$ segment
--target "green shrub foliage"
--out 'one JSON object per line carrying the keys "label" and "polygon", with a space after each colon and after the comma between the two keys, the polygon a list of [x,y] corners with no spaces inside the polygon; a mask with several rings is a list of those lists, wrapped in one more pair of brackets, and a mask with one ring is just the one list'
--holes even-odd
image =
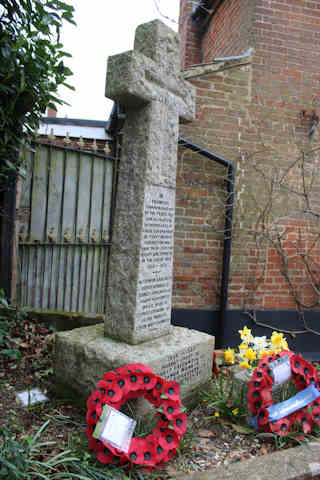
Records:
{"label": "green shrub foliage", "polygon": [[64,85],[72,89],[66,82],[67,77],[73,73],[64,64],[64,59],[71,55],[63,50],[63,46],[60,42],[60,31],[64,20],[73,23],[73,7],[59,0],[2,0],[0,6],[0,185],[5,186],[9,177],[19,171],[19,148],[24,134],[32,134],[38,126],[39,119],[48,106],[54,108],[56,104],[65,103],[56,96],[59,85]]}

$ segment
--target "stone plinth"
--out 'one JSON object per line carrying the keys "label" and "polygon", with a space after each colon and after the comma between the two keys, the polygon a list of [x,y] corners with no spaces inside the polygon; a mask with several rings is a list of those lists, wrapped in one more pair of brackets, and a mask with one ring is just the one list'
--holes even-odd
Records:
{"label": "stone plinth", "polygon": [[130,363],[142,363],[152,368],[154,372],[167,380],[175,380],[181,383],[181,397],[184,404],[191,405],[195,396],[195,391],[206,383],[211,376],[214,345],[214,337],[192,330],[180,327],[172,327],[172,333],[139,345],[130,345],[103,336],[103,324],[93,326],[85,327],[66,332],[56,333],[56,367],[55,372],[58,385],[70,388],[78,395],[85,399],[90,395],[105,372]]}

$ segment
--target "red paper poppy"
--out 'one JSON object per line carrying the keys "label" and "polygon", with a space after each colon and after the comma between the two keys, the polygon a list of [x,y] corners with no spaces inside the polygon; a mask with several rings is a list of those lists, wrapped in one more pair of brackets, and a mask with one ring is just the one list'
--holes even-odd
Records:
{"label": "red paper poppy", "polygon": [[88,438],[90,438],[92,435],[94,431],[95,427],[96,426],[91,424],[86,426],[85,432]]}
{"label": "red paper poppy", "polygon": [[248,407],[250,411],[254,414],[256,414],[259,409],[262,408],[266,408],[272,405],[272,396],[270,391],[268,390],[253,390],[248,393]]}
{"label": "red paper poppy", "polygon": [[106,448],[105,447],[101,441],[93,437],[89,438],[89,445],[91,449],[97,452],[102,451]]}
{"label": "red paper poppy", "polygon": [[174,456],[176,452],[176,448],[172,449],[170,449],[167,453],[167,455],[164,460],[165,462],[169,462]]}
{"label": "red paper poppy", "polygon": [[293,351],[287,350],[283,350],[281,351],[277,354],[276,355],[277,358],[282,358],[280,357],[288,356],[290,360],[294,355],[295,355]]}
{"label": "red paper poppy", "polygon": [[96,425],[98,418],[97,414],[95,410],[88,410],[87,413],[86,417],[87,425]]}
{"label": "red paper poppy", "polygon": [[161,432],[161,435],[159,434],[158,442],[162,447],[163,448],[168,451],[170,449],[175,449],[178,447],[179,443],[178,435],[176,434],[174,430],[170,429],[167,429],[163,432]]}
{"label": "red paper poppy", "polygon": [[131,371],[131,370],[129,371],[127,367],[128,366],[123,366],[125,367],[120,367],[116,369],[114,373],[119,377],[120,376],[124,376],[130,373]]}
{"label": "red paper poppy", "polygon": [[104,380],[108,382],[113,382],[117,377],[117,376],[116,372],[112,371],[111,371],[104,373],[103,378],[103,380]]}
{"label": "red paper poppy", "polygon": [[141,446],[143,458],[143,462],[142,460],[143,465],[146,465],[151,467],[155,466],[155,465],[157,461],[157,456],[155,448],[154,442],[150,442],[146,440],[145,439]]}
{"label": "red paper poppy", "polygon": [[104,447],[103,451],[99,451],[97,454],[97,459],[102,463],[107,464],[112,463],[114,459],[114,455],[111,452],[108,447]]}
{"label": "red paper poppy", "polygon": [[172,420],[172,425],[179,438],[180,440],[186,431],[187,427],[187,415],[184,413],[180,413],[179,415]]}
{"label": "red paper poppy", "polygon": [[120,402],[123,396],[123,391],[120,386],[116,382],[112,382],[107,385],[103,399],[105,402],[110,403],[108,402],[115,403]]}
{"label": "red paper poppy", "polygon": [[87,401],[87,409],[91,410],[95,410],[97,404],[101,403],[102,402],[103,394],[99,390],[95,390],[91,395]]}
{"label": "red paper poppy", "polygon": [[133,438],[131,442],[129,450],[127,454],[126,455],[127,459],[132,463],[138,464],[142,464],[143,462],[143,443],[144,439],[142,438]]}
{"label": "red paper poppy", "polygon": [[305,408],[296,412],[295,413],[295,421],[299,423],[302,427],[303,431],[307,434],[311,433],[313,421],[312,414],[308,413],[307,408]]}
{"label": "red paper poppy", "polygon": [[300,353],[298,356],[295,356],[291,357],[291,369],[293,373],[298,374],[303,374],[304,365],[305,361],[302,357]]}
{"label": "red paper poppy", "polygon": [[174,401],[178,401],[180,397],[180,386],[178,382],[173,381],[169,381],[168,383],[167,381],[163,389],[162,393],[167,396],[167,398]]}
{"label": "red paper poppy", "polygon": [[167,456],[168,452],[166,449],[165,450],[158,440],[156,443],[155,441],[155,449],[157,462],[156,462],[158,466]]}
{"label": "red paper poppy", "polygon": [[[319,397],[311,403],[311,406],[314,408],[320,407],[320,397]],[[319,391],[319,388],[318,389]]]}
{"label": "red paper poppy", "polygon": [[135,363],[137,364],[129,364],[124,367],[119,367],[122,368],[126,368],[129,373],[136,371],[138,373],[143,373],[141,374],[148,373],[153,373],[152,368],[151,368],[140,363]]}
{"label": "red paper poppy", "polygon": [[289,417],[284,417],[284,418],[277,420],[279,421],[270,422],[270,430],[274,433],[276,433],[281,436],[286,435],[290,432],[291,421]]}
{"label": "red paper poppy", "polygon": [[128,376],[130,374],[126,374],[121,376],[116,376],[114,383],[116,383],[121,390],[123,395],[124,396],[128,395],[127,394],[131,389],[131,384],[130,384]]}
{"label": "red paper poppy", "polygon": [[318,406],[314,408],[313,407],[312,414],[312,418],[313,422],[317,424],[318,425],[320,425],[320,407]]}
{"label": "red paper poppy", "polygon": [[159,395],[159,397],[155,397],[153,393],[153,390],[152,390],[144,393],[144,398],[150,402],[156,409],[161,406],[162,400]]}
{"label": "red paper poppy", "polygon": [[164,386],[166,383],[166,381],[158,376],[156,376],[156,383],[151,393],[155,399],[160,399]]}
{"label": "red paper poppy", "polygon": [[144,395],[145,391],[142,389],[139,390],[131,391],[130,390],[126,396],[126,400],[137,398],[139,398]]}
{"label": "red paper poppy", "polygon": [[143,374],[143,381],[144,389],[148,391],[153,390],[157,382],[157,376],[151,373],[148,372]]}
{"label": "red paper poppy", "polygon": [[129,382],[130,388],[131,393],[132,391],[143,390],[144,388],[143,378],[143,374],[135,371],[130,371],[132,372],[127,376]]}
{"label": "red paper poppy", "polygon": [[163,408],[164,412],[163,412],[168,419],[171,420],[176,416],[181,413],[181,405],[179,402],[170,400],[169,399],[167,400],[163,400],[162,404],[161,405]]}
{"label": "red paper poppy", "polygon": [[261,408],[257,413],[257,421],[258,425],[260,428],[264,428],[268,426],[269,424],[269,413],[267,409],[265,408]]}
{"label": "red paper poppy", "polygon": [[164,414],[160,416],[157,423],[157,428],[164,431],[165,430],[169,427],[170,422],[165,415],[166,414]]}

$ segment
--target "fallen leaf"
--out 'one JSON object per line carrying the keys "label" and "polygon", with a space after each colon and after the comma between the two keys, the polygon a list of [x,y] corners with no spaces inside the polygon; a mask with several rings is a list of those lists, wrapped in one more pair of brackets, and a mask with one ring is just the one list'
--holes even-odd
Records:
{"label": "fallen leaf", "polygon": [[199,437],[206,438],[210,438],[214,436],[216,436],[211,430],[207,430],[203,429],[204,430],[200,430],[197,432],[197,436]]}
{"label": "fallen leaf", "polygon": [[248,434],[252,434],[253,432],[252,428],[247,427],[242,425],[235,424],[231,424],[231,426],[236,432],[247,435]]}

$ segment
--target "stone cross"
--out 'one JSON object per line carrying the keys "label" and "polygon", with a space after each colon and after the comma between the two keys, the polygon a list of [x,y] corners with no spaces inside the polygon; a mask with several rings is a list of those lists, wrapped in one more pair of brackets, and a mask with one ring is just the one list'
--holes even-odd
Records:
{"label": "stone cross", "polygon": [[135,37],[134,50],[110,57],[108,61],[106,96],[121,103],[125,107],[126,117],[123,133],[123,138],[112,243],[110,256],[105,327],[105,335],[134,345],[170,333],[173,265],[173,246],[177,150],[179,119],[190,121],[194,118],[195,106],[195,88],[184,81],[181,73],[178,35],[159,20],[138,26]]}

